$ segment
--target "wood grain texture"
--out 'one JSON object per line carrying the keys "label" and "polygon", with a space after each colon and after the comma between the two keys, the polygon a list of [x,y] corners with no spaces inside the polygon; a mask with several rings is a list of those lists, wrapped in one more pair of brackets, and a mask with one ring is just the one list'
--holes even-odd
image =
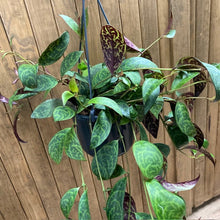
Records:
{"label": "wood grain texture", "polygon": [[[173,60],[174,64],[182,57],[191,55],[190,54],[190,2],[189,0],[185,1],[174,0],[170,2],[172,3],[171,4],[173,15],[174,29],[176,29],[176,35],[174,39],[173,40]],[[180,152],[177,152],[176,157],[176,169],[177,181],[179,182],[192,179],[191,167],[192,165],[192,159],[189,158],[190,154],[186,152],[187,155],[184,154]],[[186,192],[181,192],[180,194],[187,202],[187,207],[186,211],[187,215],[191,213],[192,209],[193,201],[193,197],[192,191],[184,191]]]}
{"label": "wood grain texture", "polygon": [[[196,24],[195,29],[195,36],[194,40],[195,46],[195,56],[199,58],[201,61],[208,62],[209,56],[209,37],[210,17],[210,13],[211,1],[209,0],[203,1],[201,0],[196,2],[195,15],[196,13],[194,24]],[[194,177],[200,176],[200,180],[196,186],[194,190],[194,205],[197,206],[201,205],[203,203],[205,195],[204,196],[205,184],[205,159],[206,158],[202,157],[197,160],[195,160]],[[207,120],[201,120],[207,113],[207,100],[196,100],[194,107],[194,118],[195,122],[201,129],[205,134],[207,126]],[[200,96],[207,96],[207,88],[206,87]],[[201,21],[196,23],[197,20]]]}
{"label": "wood grain texture", "polygon": [[[59,220],[63,218],[59,205],[59,201],[62,195],[69,189],[77,186],[81,186],[80,165],[78,161],[69,160],[65,155],[58,166],[48,156],[48,144],[53,135],[59,130],[72,125],[71,121],[59,123],[54,123],[52,119],[42,120],[30,120],[31,111],[42,101],[43,95],[34,98],[30,98],[28,102],[23,102],[23,113],[19,116],[18,127],[20,136],[29,143],[19,144],[13,134],[12,125],[13,117],[15,112],[10,111],[8,107],[0,103],[0,205],[0,219],[50,219]],[[180,57],[192,55],[206,62],[220,62],[219,24],[220,18],[219,14],[220,4],[219,0],[188,0],[184,1],[178,0],[112,0],[106,1],[102,0],[103,7],[111,24],[120,30],[139,47],[146,47],[162,34],[167,26],[169,14],[172,8],[174,22],[173,27],[177,32],[174,40],[164,39],[150,49],[155,63],[163,67],[169,67],[176,63]],[[41,52],[64,31],[68,30],[71,38],[69,46],[64,56],[73,51],[78,50],[79,44],[79,38],[65,23],[59,15],[65,14],[77,20],[82,10],[82,0],[41,0],[37,1],[31,0],[0,0],[1,5],[0,10],[0,48],[6,50],[14,49],[19,52],[25,57],[36,62]],[[172,182],[188,180],[200,174],[200,180],[194,190],[182,194],[187,202],[187,213],[191,213],[191,208],[199,206],[205,201],[220,194],[219,186],[220,182],[220,142],[218,137],[220,133],[220,103],[212,103],[208,106],[204,101],[196,101],[192,116],[203,131],[210,144],[209,151],[215,155],[217,162],[215,168],[208,159],[203,158],[193,161],[185,155],[176,152],[169,137],[162,128],[159,132],[159,140],[150,139],[156,142],[165,141],[171,148],[171,153],[168,158],[169,165],[167,179]],[[105,25],[106,23],[96,1],[87,0],[86,3],[88,7],[89,19],[88,34],[90,61],[92,65],[104,61],[99,38],[101,25]],[[89,194],[92,219],[105,219],[104,199],[100,183],[90,171],[91,157],[86,155],[87,161],[81,163]],[[20,82],[13,86],[11,82],[16,78],[13,68],[18,68],[13,57],[7,56],[0,64],[1,71],[0,94],[10,97],[15,90],[21,86]],[[146,200],[139,172],[130,149],[128,156],[131,175],[131,195],[135,198],[138,212],[147,211]],[[59,66],[63,58],[58,63],[47,68],[49,72],[59,78]],[[77,211],[79,199],[82,192],[82,188],[70,215],[73,219],[77,219]],[[46,97],[60,97],[63,88],[57,87]],[[211,85],[203,91],[202,95],[214,96],[214,90]],[[108,181],[104,181],[105,188],[112,188],[119,178]],[[118,158],[118,163],[126,169],[126,158],[123,156]],[[170,109],[166,104],[164,114],[169,113]],[[13,36],[12,46],[8,43]]]}

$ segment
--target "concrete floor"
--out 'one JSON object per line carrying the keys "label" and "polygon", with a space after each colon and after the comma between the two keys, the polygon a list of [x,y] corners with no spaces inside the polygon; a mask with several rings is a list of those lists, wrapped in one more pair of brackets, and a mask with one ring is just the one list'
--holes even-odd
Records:
{"label": "concrete floor", "polygon": [[189,220],[220,220],[220,197],[217,197],[198,208],[193,211],[192,215],[191,215],[186,219]]}

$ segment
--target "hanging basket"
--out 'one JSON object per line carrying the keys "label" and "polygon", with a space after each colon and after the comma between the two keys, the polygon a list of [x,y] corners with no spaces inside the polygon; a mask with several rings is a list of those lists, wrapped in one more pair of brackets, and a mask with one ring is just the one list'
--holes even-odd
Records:
{"label": "hanging basket", "polygon": [[[90,146],[91,135],[89,121],[90,120],[88,115],[78,115],[76,116],[77,124],[77,131],[78,137],[84,151],[89,154],[89,155],[94,156],[94,149],[91,149]],[[120,136],[117,127],[115,123],[113,123],[112,126],[110,133],[106,140],[100,146],[96,148],[96,152],[102,148],[102,146],[109,142],[113,140],[119,140],[119,151],[118,156],[124,155],[125,151],[122,142],[120,139]],[[130,149],[133,144],[134,140],[133,134],[132,132],[132,128],[130,124],[125,124],[127,125],[121,125],[120,127],[120,131],[123,137],[124,143],[125,141],[125,146],[126,152]],[[95,116],[95,121],[97,118],[97,116]]]}

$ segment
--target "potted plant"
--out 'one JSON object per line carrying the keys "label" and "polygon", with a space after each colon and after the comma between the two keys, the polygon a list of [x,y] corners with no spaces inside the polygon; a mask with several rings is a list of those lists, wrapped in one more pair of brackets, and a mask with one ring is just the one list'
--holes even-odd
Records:
{"label": "potted plant", "polygon": [[[18,68],[18,76],[24,87],[15,91],[12,97],[8,99],[1,95],[1,102],[8,102],[11,107],[20,100],[37,95],[42,92],[48,92],[60,83],[67,89],[59,97],[45,100],[35,108],[31,116],[32,118],[41,119],[53,117],[54,121],[73,120],[73,126],[64,129],[55,134],[51,140],[48,148],[49,154],[53,161],[60,163],[64,150],[69,158],[81,161],[85,160],[84,151],[94,156],[90,168],[100,181],[122,176],[112,189],[102,188],[106,203],[105,207],[107,219],[183,219],[185,215],[185,202],[177,193],[183,190],[188,190],[194,187],[199,178],[182,183],[169,183],[165,181],[166,171],[168,165],[166,159],[170,151],[169,146],[163,143],[149,143],[147,131],[156,138],[160,122],[161,120],[177,150],[189,149],[196,158],[198,151],[206,156],[215,164],[213,156],[206,151],[208,143],[199,127],[191,121],[189,111],[205,87],[207,83],[213,84],[217,95],[212,99],[217,102],[220,98],[220,72],[218,64],[210,64],[204,63],[194,57],[182,57],[174,67],[167,69],[160,68],[153,62],[149,52],[149,48],[141,49],[136,46],[118,30],[108,24],[101,28],[100,36],[104,58],[104,62],[93,66],[89,63],[86,21],[86,12],[83,1],[83,11],[80,25],[69,17],[62,15],[63,20],[80,36],[80,50],[69,53],[63,60],[60,69],[60,78],[56,79],[43,68],[48,65],[52,65],[62,57],[69,43],[69,33],[65,32],[57,39],[48,46],[40,56],[37,64],[24,59]],[[130,191],[126,192],[126,184],[129,190],[130,179],[129,170],[125,171],[117,162],[119,156],[126,153],[131,147],[137,164],[142,174],[144,187],[149,210],[149,213],[138,213]],[[87,187],[82,174],[82,186],[68,190],[63,196],[60,202],[61,209],[66,219],[71,219],[69,215],[79,189],[83,189],[79,204],[79,219],[90,219],[87,191]],[[173,38],[176,30],[171,30],[172,16],[167,29],[155,43],[162,38]],[[167,115],[163,115],[163,106],[165,102],[169,103],[171,112]],[[133,57],[125,59],[125,52],[135,52]],[[14,132],[19,141],[24,141],[18,135],[15,119]],[[183,89],[194,87],[194,93]],[[167,70],[171,73],[164,75],[163,70]],[[171,89],[166,85],[172,80]],[[8,52],[1,51],[4,57]],[[138,131],[141,138],[136,137]],[[73,70],[77,65],[77,71]],[[15,55],[14,51],[9,53]]]}

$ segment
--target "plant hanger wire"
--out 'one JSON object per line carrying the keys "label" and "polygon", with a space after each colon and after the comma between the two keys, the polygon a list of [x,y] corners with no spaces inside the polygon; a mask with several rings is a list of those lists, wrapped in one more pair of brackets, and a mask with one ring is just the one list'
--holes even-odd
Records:
{"label": "plant hanger wire", "polygon": [[[91,76],[90,65],[89,55],[88,44],[87,30],[86,17],[85,4],[85,0],[82,0],[83,5],[82,9],[82,13],[81,30],[81,35],[79,49],[80,51],[81,49],[83,37],[83,29],[84,31],[85,43],[85,47],[86,57],[88,68],[88,73],[89,89],[90,99],[94,98],[93,97],[92,90]],[[100,1],[101,0],[97,0],[99,6],[105,19],[107,24],[109,24],[109,21],[107,17]],[[95,111],[92,105],[92,108],[90,112],[91,121],[94,122],[95,120]]]}

